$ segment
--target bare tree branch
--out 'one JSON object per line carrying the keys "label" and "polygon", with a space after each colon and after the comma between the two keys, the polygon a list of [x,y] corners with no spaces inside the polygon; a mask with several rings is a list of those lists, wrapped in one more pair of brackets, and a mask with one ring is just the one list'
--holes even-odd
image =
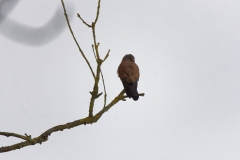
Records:
{"label": "bare tree branch", "polygon": [[94,85],[93,90],[91,93],[92,96],[91,97],[89,109],[89,117],[92,117],[93,115],[93,110],[95,99],[99,97],[98,94],[98,85],[100,77],[100,73],[101,69],[100,69],[102,62],[101,58],[100,60],[99,58],[97,65],[97,69],[96,74],[95,81]]}
{"label": "bare tree branch", "polygon": [[105,84],[103,74],[101,70],[100,73],[101,71],[101,76],[103,84],[104,90],[104,106],[103,107],[107,106],[106,105],[106,102],[107,96]]}
{"label": "bare tree branch", "polygon": [[[93,115],[93,110],[95,99],[99,97],[98,90],[98,85],[100,77],[101,67],[101,66],[103,62],[102,58],[101,60],[100,58],[98,48],[100,43],[97,43],[96,38],[95,26],[97,22],[99,14],[100,6],[100,4],[101,0],[98,0],[98,4],[96,17],[94,23],[93,21],[91,27],[92,29],[93,37],[95,53],[97,58],[96,57],[97,67],[95,81],[94,85],[93,90],[91,93],[92,96],[90,101],[89,110],[89,117],[92,117]],[[106,93],[105,94],[106,96]]]}
{"label": "bare tree branch", "polygon": [[94,42],[94,46],[96,53],[97,61],[100,60],[100,57],[98,52],[98,48],[96,40],[95,26],[95,25],[94,21],[92,24],[92,28],[91,26],[93,35]]}
{"label": "bare tree branch", "polygon": [[[95,26],[99,17],[100,5],[101,0],[98,0],[98,4],[96,17],[94,22],[92,22],[92,25],[87,24],[81,17],[79,13],[78,16],[86,26],[90,27],[92,29],[94,45],[93,43],[92,47],[93,51],[96,61],[97,64],[96,75],[95,75],[89,62],[77,41],[71,28],[66,11],[66,9],[63,0],[61,0],[64,12],[65,17],[70,31],[75,42],[78,47],[80,52],[88,65],[91,71],[95,81],[94,83],[93,90],[89,93],[91,93],[91,96],[89,108],[89,112],[88,117],[83,118],[78,120],[61,125],[58,125],[49,129],[44,132],[39,136],[31,139],[31,135],[22,135],[14,133],[4,132],[0,132],[0,135],[8,137],[15,137],[23,140],[25,141],[12,145],[8,146],[4,146],[0,148],[0,153],[22,148],[28,146],[37,144],[41,144],[44,142],[46,142],[51,134],[58,131],[62,131],[66,129],[70,129],[80,125],[83,125],[95,123],[101,118],[101,116],[117,103],[121,100],[124,101],[127,96],[124,96],[125,91],[123,90],[106,106],[107,93],[105,85],[103,73],[102,74],[101,67],[102,63],[108,58],[110,51],[109,49],[104,59],[100,59],[98,48],[100,43],[97,43],[96,38]],[[100,111],[96,114],[93,117],[93,110],[95,99],[96,99],[102,95],[102,93],[98,93],[98,86],[100,77],[100,73],[102,79],[104,90],[104,106],[101,111]],[[144,93],[140,94],[138,95],[140,96],[144,96]]]}
{"label": "bare tree branch", "polygon": [[77,15],[86,26],[91,27],[92,27],[92,26],[85,22],[81,17],[79,13],[77,13]]}
{"label": "bare tree branch", "polygon": [[[107,96],[105,84],[103,74],[101,70],[101,75],[104,89],[104,108],[106,106],[106,102]],[[108,58],[110,50],[108,50],[108,51],[103,61],[103,62]]]}
{"label": "bare tree branch", "polygon": [[[41,135],[30,140],[24,136],[23,135],[19,135],[15,133],[1,132],[0,131],[0,135],[7,136],[7,137],[11,136],[16,137],[22,139],[26,140],[24,141],[13,145],[1,147],[0,149],[0,153],[6,152],[18,149],[20,149],[27,146],[38,144],[42,144],[42,143],[47,141],[49,136],[53,133],[58,131],[62,131],[66,129],[70,129],[80,125],[83,125],[95,123],[100,119],[102,115],[106,112],[117,103],[121,100],[123,100],[127,97],[123,95],[125,94],[124,90],[122,90],[119,94],[119,95],[114,98],[115,99],[95,115],[92,117],[88,117],[70,122],[62,125],[58,125],[47,130],[41,134]],[[145,94],[140,94],[138,95],[142,96]]]}
{"label": "bare tree branch", "polygon": [[110,51],[109,49],[104,59],[103,58],[103,62],[108,58]]}
{"label": "bare tree branch", "polygon": [[28,140],[29,139],[25,136],[19,134],[7,132],[0,132],[0,136],[1,135],[8,137],[14,137],[19,138],[24,140]]}
{"label": "bare tree branch", "polygon": [[98,3],[96,17],[94,22],[96,25],[96,23],[98,19],[100,10],[100,6],[101,0],[99,0]]}
{"label": "bare tree branch", "polygon": [[[103,75],[102,70],[101,72],[100,70],[102,79],[104,90],[104,108],[106,105],[106,101],[107,97],[105,84]],[[103,61],[104,62],[107,58],[109,55],[110,50],[109,49]],[[94,45],[92,45],[92,49],[96,60],[97,62],[97,58],[94,50]]]}
{"label": "bare tree branch", "polygon": [[96,62],[97,62],[97,59],[96,54],[94,49],[94,45],[92,43],[92,48]]}
{"label": "bare tree branch", "polygon": [[64,0],[61,0],[64,12],[65,17],[70,31],[76,44],[77,45],[80,52],[88,65],[91,71],[94,78],[95,78],[95,75],[90,64],[81,48],[76,39],[72,30],[70,23],[68,19],[68,14],[67,16],[65,5],[63,1]]}

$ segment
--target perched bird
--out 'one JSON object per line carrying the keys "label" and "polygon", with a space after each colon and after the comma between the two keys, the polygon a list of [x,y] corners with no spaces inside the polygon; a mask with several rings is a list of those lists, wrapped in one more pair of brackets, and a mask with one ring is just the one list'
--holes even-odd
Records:
{"label": "perched bird", "polygon": [[124,87],[125,91],[127,95],[127,97],[132,98],[136,101],[139,97],[138,93],[137,88],[139,77],[140,75],[138,66],[135,62],[135,58],[132,54],[128,54],[124,56],[118,68],[118,75],[121,80]]}

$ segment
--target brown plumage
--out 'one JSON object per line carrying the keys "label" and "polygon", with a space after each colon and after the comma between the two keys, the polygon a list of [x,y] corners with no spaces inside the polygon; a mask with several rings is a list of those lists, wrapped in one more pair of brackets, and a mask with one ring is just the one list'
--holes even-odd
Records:
{"label": "brown plumage", "polygon": [[128,54],[124,56],[121,63],[120,64],[118,68],[118,75],[122,82],[126,93],[128,98],[133,98],[133,100],[137,101],[139,97],[137,89],[138,82],[140,74],[139,73],[139,69],[136,63],[135,64],[135,59],[133,55],[132,54]]}

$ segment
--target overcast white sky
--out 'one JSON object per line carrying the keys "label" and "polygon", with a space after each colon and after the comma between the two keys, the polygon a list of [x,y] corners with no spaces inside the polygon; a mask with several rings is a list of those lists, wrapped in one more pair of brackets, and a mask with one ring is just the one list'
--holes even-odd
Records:
{"label": "overcast white sky", "polygon": [[[50,136],[49,140],[41,145],[30,146],[22,149],[1,154],[0,159],[7,160],[17,159],[22,160],[77,160],[81,159],[92,160],[121,160],[125,159],[152,160],[240,160],[240,154],[240,82],[240,44],[240,1],[236,0],[180,0],[158,0],[146,1],[132,0],[110,1],[102,0],[99,22],[97,26],[97,39],[100,43],[101,57],[105,56],[107,50],[111,49],[110,56],[102,67],[106,84],[109,103],[123,88],[116,71],[123,56],[130,53],[134,55],[139,66],[141,75],[139,82],[139,92],[147,94],[136,101],[129,100],[119,103],[111,109],[95,124],[77,127],[72,129],[54,133]],[[0,0],[0,127],[0,131],[13,132],[21,134],[27,133],[35,137],[51,127],[88,116],[89,92],[92,88],[93,79],[89,70],[72,38],[65,21],[60,0],[51,1],[47,0],[36,1],[30,0]],[[91,30],[82,24],[75,14],[80,13],[87,22],[91,23],[95,17],[97,0],[65,0],[72,27],[78,40],[90,61],[96,67],[91,48],[92,41]],[[0,147],[20,142],[21,139],[0,137]],[[95,113],[101,109],[103,104],[103,99],[99,98],[94,109]],[[101,85],[100,90],[104,91]]]}

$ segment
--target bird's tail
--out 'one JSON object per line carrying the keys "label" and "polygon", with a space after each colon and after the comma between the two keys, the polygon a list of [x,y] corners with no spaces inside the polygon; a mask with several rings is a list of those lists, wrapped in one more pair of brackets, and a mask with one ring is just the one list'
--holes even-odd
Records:
{"label": "bird's tail", "polygon": [[139,97],[137,89],[138,81],[137,81],[133,83],[133,97],[132,95],[133,100],[137,101],[139,98]]}
{"label": "bird's tail", "polygon": [[137,89],[137,83],[139,82],[129,83],[125,81],[122,81],[125,91],[127,95],[127,97],[132,98],[134,99],[132,100],[136,100],[134,101],[138,100],[139,97]]}

